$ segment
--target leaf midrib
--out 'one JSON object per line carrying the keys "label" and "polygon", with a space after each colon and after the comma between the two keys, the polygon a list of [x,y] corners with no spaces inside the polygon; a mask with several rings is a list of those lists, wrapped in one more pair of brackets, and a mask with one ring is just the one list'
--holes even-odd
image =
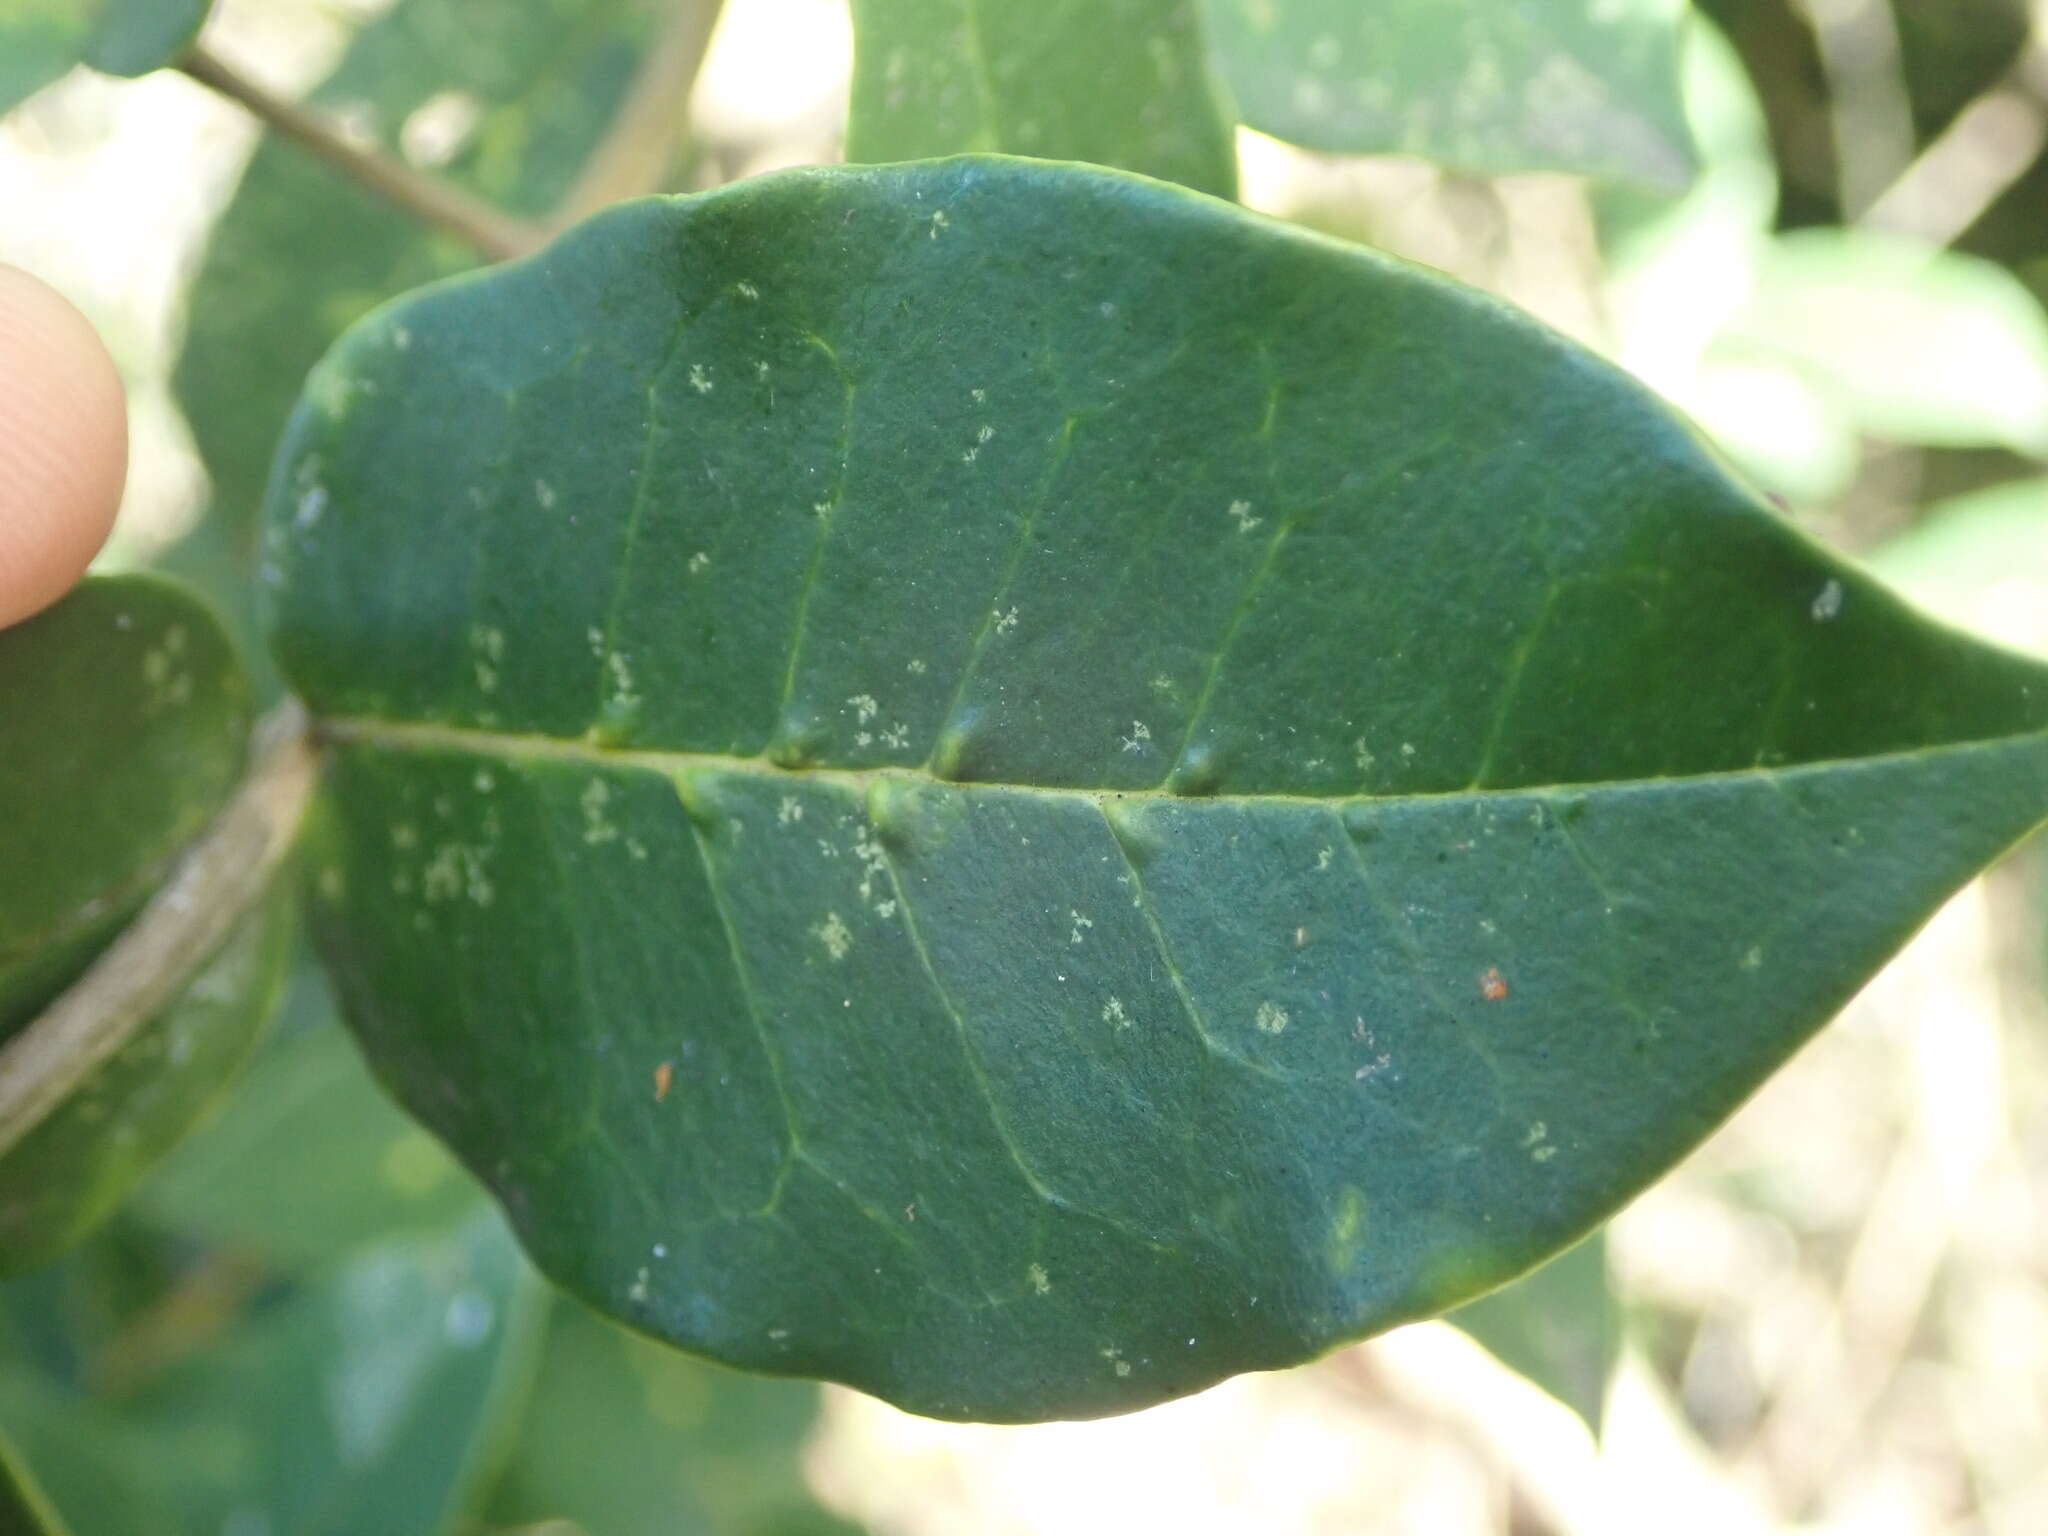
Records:
{"label": "leaf midrib", "polygon": [[[401,750],[462,752],[506,760],[522,759],[639,768],[669,776],[700,773],[729,773],[773,780],[835,784],[858,790],[884,783],[915,783],[939,789],[1027,794],[1092,801],[1154,800],[1183,804],[1294,804],[1317,807],[1515,797],[1550,798],[1564,795],[1791,779],[1834,772],[1883,767],[1999,749],[2037,747],[2048,755],[2048,728],[1862,755],[1680,774],[1499,787],[1465,786],[1443,790],[1378,793],[1350,791],[1324,795],[1279,791],[1188,794],[1161,787],[1123,788],[944,778],[919,765],[879,765],[867,768],[783,765],[766,756],[609,746],[587,739],[504,732],[440,723],[393,721],[367,716],[331,716],[318,719],[315,731],[324,742],[359,743]],[[2044,782],[2042,816],[2048,822],[2048,782]]]}

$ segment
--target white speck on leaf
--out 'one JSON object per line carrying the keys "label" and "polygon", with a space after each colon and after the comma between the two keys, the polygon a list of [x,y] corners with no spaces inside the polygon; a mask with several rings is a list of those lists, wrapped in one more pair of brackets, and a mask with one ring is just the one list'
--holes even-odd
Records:
{"label": "white speck on leaf", "polygon": [[1845,605],[1846,595],[1844,587],[1839,580],[1830,578],[1811,603],[1811,615],[1815,622],[1824,623],[1833,621],[1840,616]]}
{"label": "white speck on leaf", "polygon": [[1005,613],[997,613],[994,618],[994,630],[999,635],[1005,635],[1014,631],[1018,623],[1018,609],[1013,606]]}
{"label": "white speck on leaf", "polygon": [[1027,1278],[1035,1293],[1042,1296],[1049,1293],[1051,1286],[1049,1275],[1043,1264],[1033,1263],[1027,1269]]}
{"label": "white speck on leaf", "polygon": [[611,786],[604,779],[592,779],[579,798],[585,822],[583,840],[586,845],[597,846],[617,840],[620,836],[619,829],[609,821],[607,812],[611,796]]}
{"label": "white speck on leaf", "polygon": [[1289,1013],[1275,1002],[1267,1001],[1260,1004],[1255,1014],[1255,1025],[1262,1032],[1275,1037],[1285,1031],[1291,1022]]}
{"label": "white speck on leaf", "polygon": [[707,395],[713,391],[715,386],[704,364],[692,364],[688,377],[689,386],[700,395]]}
{"label": "white speck on leaf", "polygon": [[826,921],[812,930],[834,961],[843,961],[852,946],[852,934],[837,912],[828,913]]}

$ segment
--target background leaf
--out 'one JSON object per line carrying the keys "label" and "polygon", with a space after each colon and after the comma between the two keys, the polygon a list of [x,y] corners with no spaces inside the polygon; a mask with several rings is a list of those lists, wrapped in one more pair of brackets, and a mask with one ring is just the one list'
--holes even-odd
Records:
{"label": "background leaf", "polygon": [[212,1106],[249,1054],[267,1021],[283,979],[291,910],[280,900],[269,900],[250,913],[195,976],[185,991],[0,1160],[0,1273],[43,1263],[72,1246],[114,1210],[130,1189]]}
{"label": "background leaf", "polygon": [[1038,1418],[1128,1409],[1459,1303],[1570,1244],[1697,1142],[1890,954],[1943,896],[2048,813],[2048,681],[2039,667],[1931,627],[1756,504],[1643,389],[1550,333],[1445,280],[1136,178],[1030,161],[793,173],[598,219],[539,259],[414,299],[358,327],[313,377],[277,474],[276,655],[336,742],[315,843],[317,929],[352,1023],[391,1089],[493,1186],[547,1273],[632,1325],[738,1364],[837,1377],[937,1416]]}
{"label": "background leaf", "polygon": [[1501,1361],[1575,1411],[1597,1435],[1601,1429],[1607,1384],[1619,1359],[1622,1325],[1620,1306],[1608,1281],[1605,1236],[1597,1233],[1518,1280],[1449,1314],[1445,1320],[1468,1334]]}
{"label": "background leaf", "polygon": [[[289,143],[270,137],[259,147],[215,233],[190,295],[187,334],[176,372],[176,391],[213,484],[212,510],[198,530],[168,556],[165,565],[244,605],[255,566],[254,527],[274,444],[308,369],[351,321],[395,293],[477,264],[481,257],[460,241],[393,207]],[[402,0],[360,32],[341,64],[309,99],[368,136],[376,145],[515,214],[544,217],[570,187],[582,163],[604,134],[636,71],[660,11],[658,0],[564,0],[546,5],[477,6],[464,0]]]}
{"label": "background leaf", "polygon": [[54,1511],[4,1439],[0,1439],[0,1530],[12,1536],[66,1536]]}
{"label": "background leaf", "polygon": [[1045,0],[1026,6],[995,0],[853,0],[856,52],[846,158],[854,162],[887,162],[973,151],[991,151],[1115,166],[1233,198],[1236,191],[1234,125],[1211,73],[1196,0]]}
{"label": "background leaf", "polygon": [[0,112],[4,112],[82,62],[109,74],[136,76],[167,66],[199,34],[212,0],[7,0],[0,7]]}
{"label": "background leaf", "polygon": [[1810,229],[1781,237],[1770,246],[1760,266],[1756,290],[1720,344],[1724,354],[1786,366],[1822,389],[1863,432],[1895,441],[1949,445],[2000,444],[2037,457],[2048,455],[2048,314],[2016,278],[1990,262],[1860,230]]}
{"label": "background leaf", "polygon": [[225,635],[204,604],[180,587],[150,577],[91,578],[56,606],[0,635],[0,806],[9,822],[7,858],[0,870],[0,1040],[13,1035],[70,983],[161,883],[173,859],[225,803],[241,771],[250,724],[246,682]]}
{"label": "background leaf", "polygon": [[1682,0],[1547,0],[1543,4],[1503,6],[1484,0],[1202,0],[1219,62],[1249,126],[1312,149],[1360,153],[1409,153],[1474,173],[1557,170],[1643,182],[1675,190],[1685,184],[1694,164],[1678,95],[1678,33]]}
{"label": "background leaf", "polygon": [[447,1235],[406,1235],[361,1249],[253,1311],[242,1324],[130,1382],[121,1362],[154,1346],[190,1289],[127,1308],[96,1351],[74,1321],[97,1260],[110,1269],[135,1267],[117,1254],[88,1255],[33,1283],[18,1281],[0,1292],[9,1349],[0,1373],[0,1425],[14,1436],[59,1509],[84,1531],[146,1530],[166,1536],[209,1536],[252,1529],[288,1536],[375,1530],[382,1536],[433,1536],[477,1495],[495,1430],[518,1405],[536,1346],[543,1300],[497,1215],[480,1210],[473,1221]]}
{"label": "background leaf", "polygon": [[538,1383],[519,1439],[487,1508],[493,1525],[524,1526],[565,1519],[586,1536],[640,1536],[651,1531],[685,1536],[851,1536],[860,1529],[823,1511],[803,1482],[799,1456],[818,1416],[819,1387],[744,1375],[691,1359],[615,1328],[572,1303],[553,1309]]}
{"label": "background leaf", "polygon": [[481,1199],[478,1188],[440,1144],[396,1108],[368,1075],[356,1046],[339,1025],[326,981],[307,957],[298,964],[275,1036],[243,1080],[242,1087],[205,1134],[187,1141],[138,1194],[137,1209],[162,1228],[258,1255],[281,1270],[300,1271],[329,1262],[362,1244],[405,1232],[445,1230],[469,1215]]}
{"label": "background leaf", "polygon": [[[216,620],[193,595],[153,577],[92,578],[54,608],[0,635],[0,805],[7,818],[6,860],[0,866],[0,1041],[17,1034],[82,973],[161,885],[181,852],[226,802],[243,763],[249,731],[247,681]],[[0,1159],[0,1273],[47,1261],[103,1219],[137,1178],[204,1113],[248,1053],[275,997],[287,924],[283,908],[272,905],[250,917],[197,973],[179,997]]]}
{"label": "background leaf", "polygon": [[82,60],[94,68],[113,75],[138,76],[170,65],[201,31],[213,0],[98,0],[99,20]]}

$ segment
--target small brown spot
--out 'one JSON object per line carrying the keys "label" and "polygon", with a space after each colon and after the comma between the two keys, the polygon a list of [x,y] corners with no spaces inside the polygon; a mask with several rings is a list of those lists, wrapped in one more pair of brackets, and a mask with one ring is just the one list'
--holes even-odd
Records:
{"label": "small brown spot", "polygon": [[1490,967],[1480,976],[1480,988],[1482,995],[1487,1001],[1494,1002],[1506,999],[1509,994],[1509,988],[1498,967]]}
{"label": "small brown spot", "polygon": [[666,1060],[659,1063],[654,1070],[655,1099],[658,1103],[664,1101],[669,1092],[673,1082],[674,1070],[672,1062]]}

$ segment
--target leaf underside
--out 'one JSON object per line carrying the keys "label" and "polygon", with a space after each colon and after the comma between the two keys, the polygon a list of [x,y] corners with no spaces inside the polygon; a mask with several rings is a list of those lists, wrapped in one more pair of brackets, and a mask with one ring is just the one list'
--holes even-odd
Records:
{"label": "leaf underside", "polygon": [[856,49],[846,158],[855,163],[886,162],[981,151],[1110,165],[1230,198],[1237,192],[1235,126],[1219,92],[1206,51],[1197,0],[1041,0],[1025,7],[995,0],[854,0]]}
{"label": "leaf underside", "polygon": [[1408,153],[1469,172],[1490,174],[1551,170],[1610,177],[1675,190],[1686,183],[1696,163],[1681,104],[1678,61],[1682,0],[1546,0],[1543,4],[1503,6],[1488,0],[1200,0],[1215,54],[1247,125],[1309,148],[1348,153]]}
{"label": "leaf underside", "polygon": [[410,298],[358,326],[312,378],[272,483],[273,646],[332,740],[313,852],[315,925],[351,1021],[383,1078],[500,1195],[533,1255],[558,1282],[634,1327],[749,1368],[836,1377],[930,1415],[1019,1420],[1123,1411],[1454,1306],[1570,1244],[1702,1138],[1963,880],[2048,814],[2048,674],[1935,627],[1769,514],[1636,384],[1539,326],[1447,280],[1157,184],[1077,167],[971,160],[796,173],[608,213],[533,260]]}

